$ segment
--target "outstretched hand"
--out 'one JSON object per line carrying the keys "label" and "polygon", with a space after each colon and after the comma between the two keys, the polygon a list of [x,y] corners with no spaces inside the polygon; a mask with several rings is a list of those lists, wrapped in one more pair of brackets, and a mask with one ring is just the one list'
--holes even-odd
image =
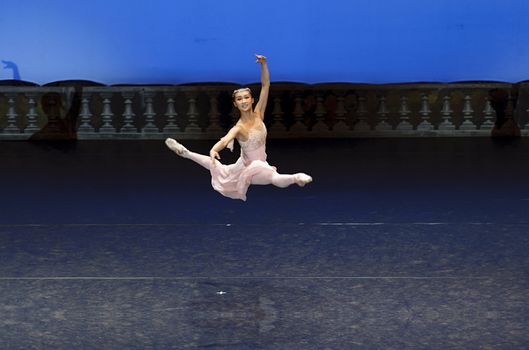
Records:
{"label": "outstretched hand", "polygon": [[255,54],[256,59],[256,63],[262,63],[266,62],[266,58],[267,59],[265,56],[257,54]]}
{"label": "outstretched hand", "polygon": [[210,153],[211,162],[213,167],[215,167],[216,163],[215,161],[216,159],[220,160],[220,156],[218,152],[211,150]]}
{"label": "outstretched hand", "polygon": [[16,64],[14,62],[10,61],[3,60],[1,61],[4,65],[3,69],[11,69],[16,68]]}

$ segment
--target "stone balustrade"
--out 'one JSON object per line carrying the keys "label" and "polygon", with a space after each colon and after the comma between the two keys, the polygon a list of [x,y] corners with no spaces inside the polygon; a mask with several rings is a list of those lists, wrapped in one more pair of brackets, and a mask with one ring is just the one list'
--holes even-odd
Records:
{"label": "stone balustrade", "polygon": [[[529,105],[518,98],[525,95],[525,84],[474,82],[444,84],[428,83],[375,85],[369,84],[322,84],[272,83],[265,119],[271,138],[390,137],[489,136],[495,121],[498,108],[502,108],[505,115],[518,123],[524,136],[529,135]],[[0,86],[0,140],[12,140],[58,138],[97,139],[163,139],[169,136],[180,139],[218,139],[231,127],[239,116],[231,101],[231,91],[241,86],[232,84],[204,84],[169,86],[83,86],[73,84],[60,86]],[[503,91],[507,101],[499,107],[491,102],[491,91]],[[250,85],[257,100],[260,85]]]}

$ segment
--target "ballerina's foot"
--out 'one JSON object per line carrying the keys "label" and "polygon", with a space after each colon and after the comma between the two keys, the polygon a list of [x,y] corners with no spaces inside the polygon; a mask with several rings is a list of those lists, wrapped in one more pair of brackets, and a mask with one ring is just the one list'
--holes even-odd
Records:
{"label": "ballerina's foot", "polygon": [[306,174],[302,173],[298,173],[295,177],[296,181],[296,184],[301,187],[302,187],[309,183],[313,181],[312,177]]}
{"label": "ballerina's foot", "polygon": [[188,150],[181,144],[175,140],[171,138],[167,138],[165,141],[165,143],[169,149],[170,149],[180,156],[183,156]]}

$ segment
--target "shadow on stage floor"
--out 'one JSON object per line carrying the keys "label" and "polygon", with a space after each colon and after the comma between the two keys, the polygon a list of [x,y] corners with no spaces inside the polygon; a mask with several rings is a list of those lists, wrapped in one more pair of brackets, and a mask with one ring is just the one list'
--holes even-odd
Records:
{"label": "shadow on stage floor", "polygon": [[[306,188],[251,186],[247,202],[228,199],[211,190],[208,171],[169,152],[160,141],[88,141],[62,144],[18,142],[0,142],[2,196],[0,219],[0,309],[2,313],[0,339],[5,349],[478,349],[522,349],[529,346],[529,212],[529,143],[524,139],[494,144],[490,139],[461,139],[270,140],[268,147],[269,162],[285,173],[305,171],[315,178]],[[187,147],[207,154],[210,142],[188,142]],[[223,161],[234,162],[236,154],[222,153]]]}

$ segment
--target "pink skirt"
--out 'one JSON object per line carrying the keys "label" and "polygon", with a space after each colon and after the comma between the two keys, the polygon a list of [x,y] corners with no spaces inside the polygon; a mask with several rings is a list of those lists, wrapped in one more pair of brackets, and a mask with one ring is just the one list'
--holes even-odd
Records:
{"label": "pink skirt", "polygon": [[265,161],[259,160],[255,160],[246,165],[242,157],[233,164],[225,165],[219,162],[216,162],[216,166],[210,169],[212,187],[224,196],[234,199],[240,199],[246,202],[246,193],[251,183],[254,176],[258,174],[269,174],[270,176],[277,171],[276,168],[270,165]]}

